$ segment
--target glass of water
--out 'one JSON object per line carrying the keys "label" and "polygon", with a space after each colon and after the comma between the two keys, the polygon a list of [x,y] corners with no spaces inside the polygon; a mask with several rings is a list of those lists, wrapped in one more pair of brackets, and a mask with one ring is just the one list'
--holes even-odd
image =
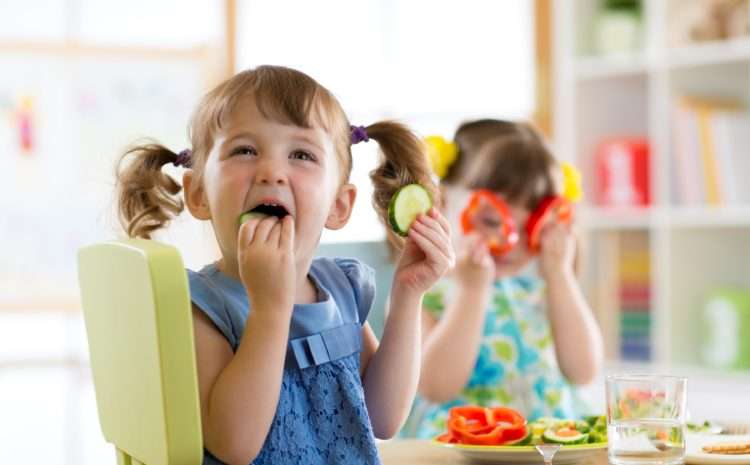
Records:
{"label": "glass of water", "polygon": [[683,463],[685,452],[685,432],[687,379],[679,377],[652,375],[618,375],[606,377],[608,449],[610,463],[617,465],[641,465],[645,463],[663,465]]}

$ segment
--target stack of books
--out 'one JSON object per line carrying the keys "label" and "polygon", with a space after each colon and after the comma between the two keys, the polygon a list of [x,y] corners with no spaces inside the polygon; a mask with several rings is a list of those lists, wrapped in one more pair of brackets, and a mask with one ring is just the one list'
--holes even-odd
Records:
{"label": "stack of books", "polygon": [[682,205],[710,205],[714,206],[750,204],[750,184],[746,181],[750,172],[750,115],[739,102],[685,96],[677,99],[674,105],[672,152],[674,161],[673,182],[675,199]]}
{"label": "stack of books", "polygon": [[651,357],[651,313],[650,264],[649,243],[646,235],[641,235],[632,237],[622,237],[619,275],[620,279],[619,293],[620,309],[620,354],[622,359],[631,360],[648,361]]}

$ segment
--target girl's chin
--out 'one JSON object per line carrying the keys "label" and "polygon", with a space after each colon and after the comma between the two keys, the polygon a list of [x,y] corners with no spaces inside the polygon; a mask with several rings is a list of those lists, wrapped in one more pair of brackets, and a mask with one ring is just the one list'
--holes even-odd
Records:
{"label": "girl's chin", "polygon": [[527,261],[510,260],[501,258],[502,259],[495,259],[495,278],[498,279],[504,278],[515,275],[521,271],[526,265],[529,262]]}
{"label": "girl's chin", "polygon": [[513,275],[514,274],[513,269],[510,268],[506,266],[496,266],[495,273],[495,279],[501,279],[506,278]]}

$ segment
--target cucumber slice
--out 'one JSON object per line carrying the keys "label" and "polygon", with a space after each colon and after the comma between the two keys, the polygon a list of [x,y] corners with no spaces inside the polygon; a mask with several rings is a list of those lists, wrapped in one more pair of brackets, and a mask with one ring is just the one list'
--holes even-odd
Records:
{"label": "cucumber slice", "polygon": [[239,224],[241,225],[248,220],[255,217],[262,218],[267,216],[263,214],[258,212],[247,212],[242,214],[239,218]]}
{"label": "cucumber slice", "polygon": [[575,429],[580,432],[583,433],[590,433],[591,428],[587,422],[578,420],[580,421],[575,421]]}
{"label": "cucumber slice", "polygon": [[589,435],[586,433],[578,433],[574,435],[562,435],[558,434],[554,428],[550,428],[544,432],[543,436],[543,440],[548,443],[554,443],[566,445],[583,444],[587,442]]}
{"label": "cucumber slice", "polygon": [[400,188],[393,196],[389,204],[388,213],[390,225],[396,233],[402,236],[406,236],[411,225],[418,214],[427,212],[433,205],[432,199],[428,191],[422,186],[418,184],[410,184]]}
{"label": "cucumber slice", "polygon": [[588,443],[596,443],[607,442],[607,435],[600,432],[594,430],[589,433],[589,436]]}

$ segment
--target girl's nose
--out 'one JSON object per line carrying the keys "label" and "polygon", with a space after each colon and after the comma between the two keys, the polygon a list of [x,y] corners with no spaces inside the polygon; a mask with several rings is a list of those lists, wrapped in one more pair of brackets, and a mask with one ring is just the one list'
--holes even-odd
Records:
{"label": "girl's nose", "polygon": [[283,163],[280,163],[270,157],[260,162],[256,174],[256,181],[261,184],[274,185],[283,185],[287,184],[287,175]]}

